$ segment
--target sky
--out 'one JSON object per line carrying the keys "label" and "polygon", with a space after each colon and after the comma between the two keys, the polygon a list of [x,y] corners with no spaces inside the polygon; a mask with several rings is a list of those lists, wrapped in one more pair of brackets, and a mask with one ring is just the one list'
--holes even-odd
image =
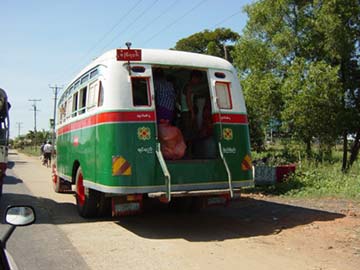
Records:
{"label": "sky", "polygon": [[50,86],[65,86],[75,77],[78,72],[95,58],[108,50],[115,48],[124,48],[126,40],[132,42],[134,48],[147,48],[168,49],[174,47],[177,41],[188,36],[206,29],[213,30],[220,27],[225,27],[241,34],[246,24],[247,16],[243,11],[244,6],[251,3],[251,0],[136,0],[132,1],[116,0],[95,1],[71,0],[54,1],[48,0],[0,0],[0,85],[7,93],[12,107],[10,111],[10,137],[18,137],[20,124],[20,134],[25,134],[30,130],[34,130],[34,117],[31,99],[41,99],[37,104],[37,130],[49,130],[49,119],[53,117],[54,99],[54,93]]}

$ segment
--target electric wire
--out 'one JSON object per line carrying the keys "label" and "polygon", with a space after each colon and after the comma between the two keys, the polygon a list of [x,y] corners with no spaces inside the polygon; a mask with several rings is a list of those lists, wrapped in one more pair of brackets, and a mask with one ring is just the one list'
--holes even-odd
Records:
{"label": "electric wire", "polygon": [[[72,71],[68,73],[71,74],[72,74],[76,72],[76,70],[78,70],[80,65],[81,65],[91,52],[93,52],[109,34],[113,32],[115,28],[117,28],[122,21],[123,23],[123,21],[143,0],[138,0],[129,10],[124,13],[125,15],[120,17],[120,18],[104,35],[96,42],[94,44],[85,54],[80,57],[78,61],[75,62],[78,63],[74,65],[70,65],[66,70],[71,70]],[[66,75],[67,73],[66,71],[61,75]]]}
{"label": "electric wire", "polygon": [[238,11],[229,16],[228,16],[224,19],[217,23],[212,26],[212,28],[214,28],[222,24],[235,16],[240,13],[244,11],[242,9]]}
{"label": "electric wire", "polygon": [[148,39],[143,42],[143,44],[145,44],[152,40],[157,36],[163,32],[163,31],[168,29],[182,19],[188,15],[203,4],[203,3],[207,1],[208,0],[202,0],[192,7],[179,17],[174,20],[159,31],[157,32],[152,36]]}
{"label": "electric wire", "polygon": [[154,0],[152,3],[145,8],[144,9],[137,17],[130,22],[127,26],[122,29],[122,31],[119,31],[119,34],[115,35],[115,37],[102,48],[101,51],[103,51],[109,46],[124,33],[126,32],[133,23],[134,21],[138,21],[142,16],[151,10],[159,0]]}
{"label": "electric wire", "polygon": [[130,40],[134,38],[140,33],[142,32],[157,21],[171,10],[178,2],[178,0],[174,0],[165,10],[161,12],[158,16],[151,20],[152,21],[146,24],[140,29],[133,34],[130,38]]}

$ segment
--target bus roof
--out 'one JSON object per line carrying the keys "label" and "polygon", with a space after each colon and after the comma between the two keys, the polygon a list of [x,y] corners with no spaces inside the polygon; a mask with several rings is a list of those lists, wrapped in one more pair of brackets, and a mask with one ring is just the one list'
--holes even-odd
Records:
{"label": "bus roof", "polygon": [[[176,66],[194,68],[209,68],[233,71],[233,66],[229,62],[224,59],[218,57],[207,55],[182,51],[157,49],[141,49],[142,53],[142,61],[131,61],[131,63],[144,64]],[[117,48],[104,53],[93,61],[88,65],[71,81],[69,85],[70,85],[79,78],[85,73],[91,69],[101,64],[105,65],[111,62],[121,62],[126,63],[126,61],[116,61],[116,52]]]}

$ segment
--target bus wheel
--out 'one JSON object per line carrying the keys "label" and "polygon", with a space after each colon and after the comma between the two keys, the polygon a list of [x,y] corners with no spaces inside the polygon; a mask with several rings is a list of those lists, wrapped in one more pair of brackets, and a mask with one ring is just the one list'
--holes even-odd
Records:
{"label": "bus wheel", "polygon": [[71,191],[71,184],[58,176],[57,173],[56,167],[56,163],[54,162],[52,165],[52,178],[53,188],[56,193],[61,193]]}
{"label": "bus wheel", "polygon": [[76,174],[76,198],[77,208],[80,215],[81,216],[85,218],[89,218],[96,217],[97,213],[97,204],[99,200],[98,192],[89,188],[84,187],[83,182],[83,175],[81,167],[79,167]]}
{"label": "bus wheel", "polygon": [[112,201],[110,197],[106,197],[104,192],[99,192],[98,213],[98,216],[101,217],[109,217],[111,214],[111,201]]}

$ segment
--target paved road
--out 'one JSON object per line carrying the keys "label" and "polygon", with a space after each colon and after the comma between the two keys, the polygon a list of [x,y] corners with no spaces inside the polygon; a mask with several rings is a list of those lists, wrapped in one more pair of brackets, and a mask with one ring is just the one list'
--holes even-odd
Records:
{"label": "paved road", "polygon": [[[7,205],[16,204],[24,204],[31,205],[35,208],[37,216],[37,223],[28,227],[21,227],[17,228],[8,242],[7,248],[11,253],[20,269],[38,270],[42,269],[46,270],[53,269],[90,269],[61,229],[56,224],[56,215],[53,211],[57,203],[51,200],[39,197],[31,192],[24,183],[22,179],[16,174],[18,167],[23,167],[22,169],[28,168],[28,161],[20,157],[13,152],[10,155],[9,169],[7,172],[7,176],[4,181],[4,187],[0,205],[1,217]],[[48,173],[47,169],[39,166],[37,169],[33,168],[27,172],[27,184],[37,183],[39,176]],[[2,224],[0,227],[0,236],[4,233],[9,225]],[[73,205],[68,205],[69,208],[73,208]]]}
{"label": "paved road", "polygon": [[[74,194],[57,194],[53,192],[50,180],[50,169],[40,166],[40,160],[12,152],[10,156],[10,166],[4,187],[4,192],[1,202],[1,213],[3,213],[5,205],[15,203],[31,204],[36,208],[38,219],[35,225],[17,229],[7,245],[22,269],[155,269],[255,269],[299,270],[308,269],[357,269],[360,262],[360,253],[357,249],[360,245],[360,219],[349,217],[331,210],[319,210],[249,197],[233,203],[227,208],[217,208],[205,209],[196,213],[180,212],[160,204],[149,205],[143,215],[113,219],[85,220],[77,215]],[[0,234],[4,231],[7,225],[0,225]]]}

